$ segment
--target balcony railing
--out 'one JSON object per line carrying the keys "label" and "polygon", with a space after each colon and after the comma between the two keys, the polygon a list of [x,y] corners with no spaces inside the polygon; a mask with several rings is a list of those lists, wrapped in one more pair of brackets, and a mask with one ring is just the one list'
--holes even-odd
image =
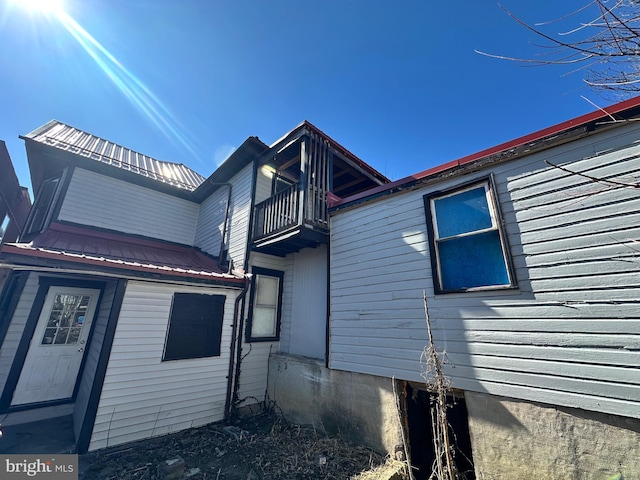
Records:
{"label": "balcony railing", "polygon": [[253,240],[257,240],[288,229],[295,226],[304,226],[319,231],[328,231],[328,212],[325,192],[311,185],[304,196],[304,205],[301,205],[301,183],[298,182],[255,206]]}
{"label": "balcony railing", "polygon": [[299,224],[299,200],[300,184],[299,182],[256,205],[254,219],[254,239],[259,239],[269,235]]}

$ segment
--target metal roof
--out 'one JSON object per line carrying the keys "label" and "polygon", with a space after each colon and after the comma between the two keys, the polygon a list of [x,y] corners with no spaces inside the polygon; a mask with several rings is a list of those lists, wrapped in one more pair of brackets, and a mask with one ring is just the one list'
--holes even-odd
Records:
{"label": "metal roof", "polygon": [[425,182],[441,174],[455,171],[461,167],[494,158],[498,161],[505,161],[528,154],[539,148],[547,148],[565,140],[560,136],[582,128],[585,134],[598,127],[625,123],[625,119],[638,115],[640,107],[640,95],[632,98],[552,126],[449,162],[403,178],[356,194],[345,198],[333,198],[329,205],[331,211],[335,211],[360,204],[373,199],[399,192],[420,182]]}
{"label": "metal roof", "polygon": [[30,243],[8,243],[3,245],[0,253],[18,255],[27,258],[59,261],[92,266],[102,269],[118,269],[140,274],[150,274],[174,277],[187,277],[202,281],[240,284],[244,282],[243,277],[222,271],[215,260],[195,248],[130,237],[124,235],[53,223],[49,228]]}
{"label": "metal roof", "polygon": [[65,124],[56,120],[53,120],[23,137],[42,144],[85,157],[171,185],[190,191],[194,190],[205,181],[204,177],[183,164],[163,161],[150,157]]}

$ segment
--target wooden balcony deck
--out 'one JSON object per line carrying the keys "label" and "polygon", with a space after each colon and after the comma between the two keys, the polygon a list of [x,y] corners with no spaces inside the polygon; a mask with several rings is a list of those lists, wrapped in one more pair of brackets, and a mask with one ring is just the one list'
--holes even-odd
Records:
{"label": "wooden balcony deck", "polygon": [[305,247],[327,242],[329,232],[326,193],[320,189],[311,188],[305,192],[302,191],[300,181],[255,206],[252,242],[255,249],[277,254],[285,254]]}

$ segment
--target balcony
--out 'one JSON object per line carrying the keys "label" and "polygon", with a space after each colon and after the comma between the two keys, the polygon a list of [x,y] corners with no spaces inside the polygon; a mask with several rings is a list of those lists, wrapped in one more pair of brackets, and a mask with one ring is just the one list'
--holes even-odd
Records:
{"label": "balcony", "polygon": [[388,180],[306,121],[264,152],[258,164],[269,173],[257,178],[257,190],[268,192],[270,187],[272,195],[254,205],[251,244],[253,250],[269,254],[283,256],[307,247],[316,247],[329,241],[329,219],[326,195],[331,192],[339,196],[347,196],[381,184]]}
{"label": "balcony", "polygon": [[314,247],[321,243],[328,243],[328,213],[325,192],[318,188],[312,188],[306,191],[302,187],[301,182],[297,182],[255,206],[253,232],[254,250],[280,255],[299,250],[305,247]]}

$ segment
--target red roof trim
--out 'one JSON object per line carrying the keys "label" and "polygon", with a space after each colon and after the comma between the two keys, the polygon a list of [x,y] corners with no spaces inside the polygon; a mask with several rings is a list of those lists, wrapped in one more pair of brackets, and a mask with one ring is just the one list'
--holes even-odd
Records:
{"label": "red roof trim", "polygon": [[171,267],[154,267],[142,265],[136,265],[131,262],[87,257],[83,255],[71,254],[60,251],[55,251],[32,247],[20,247],[14,244],[4,244],[1,249],[1,253],[13,254],[35,258],[50,259],[73,263],[98,266],[102,268],[107,267],[132,271],[151,273],[158,275],[169,276],[173,276],[214,280],[223,283],[231,283],[244,284],[244,279],[228,275],[224,275],[212,272],[199,272]]}
{"label": "red roof trim", "polygon": [[556,135],[584,125],[600,119],[607,118],[612,115],[640,106],[640,96],[635,97],[572,119],[512,140],[469,155],[453,161],[446,163],[380,186],[359,193],[341,200],[331,206],[336,207],[396,189],[412,182],[473,162],[482,158],[532,142]]}

